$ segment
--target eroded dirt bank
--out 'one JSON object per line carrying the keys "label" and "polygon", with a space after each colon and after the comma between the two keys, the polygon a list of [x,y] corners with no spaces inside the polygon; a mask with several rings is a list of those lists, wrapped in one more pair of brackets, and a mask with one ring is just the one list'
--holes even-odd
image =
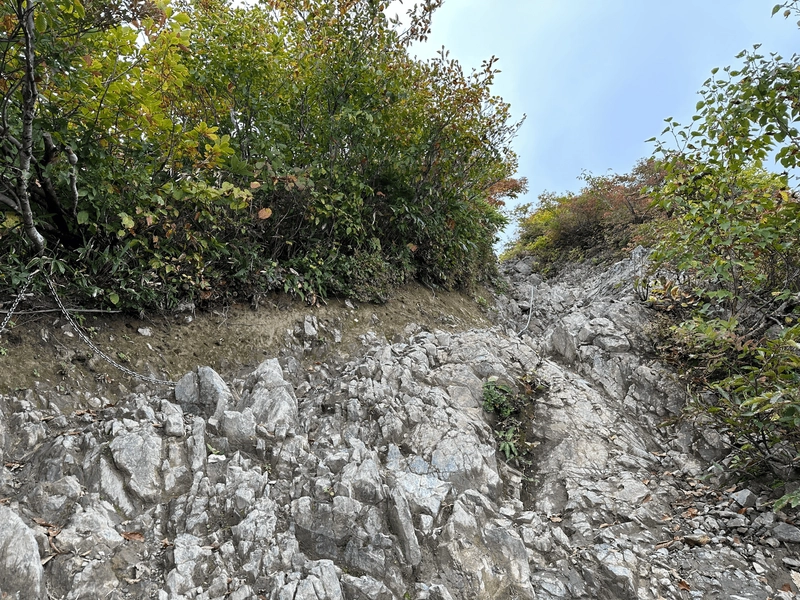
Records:
{"label": "eroded dirt bank", "polygon": [[[272,295],[263,300],[257,309],[242,303],[209,311],[196,311],[188,307],[172,313],[137,317],[73,312],[98,347],[109,356],[134,371],[161,379],[176,380],[198,365],[210,366],[227,378],[256,365],[267,357],[292,354],[314,360],[324,356],[344,360],[360,349],[359,338],[370,330],[391,339],[401,336],[410,322],[430,329],[454,331],[487,326],[489,314],[484,298],[492,298],[486,289],[471,295],[430,288],[413,282],[399,291],[385,305],[365,304],[333,299],[314,307],[284,295]],[[12,321],[15,325],[0,336],[0,394],[31,388],[53,391],[68,396],[75,394],[98,396],[128,392],[138,385],[137,381],[118,371],[92,352],[58,311],[35,301],[22,304]],[[304,326],[307,317],[315,320],[316,334],[308,336]],[[12,299],[6,298],[0,309],[9,309]]]}

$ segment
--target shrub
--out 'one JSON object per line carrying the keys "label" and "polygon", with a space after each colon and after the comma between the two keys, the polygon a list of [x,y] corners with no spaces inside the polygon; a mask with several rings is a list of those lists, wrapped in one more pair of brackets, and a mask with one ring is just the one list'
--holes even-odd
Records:
{"label": "shrub", "polygon": [[[52,3],[35,3],[37,33],[34,62],[23,60],[21,32],[28,23],[11,3],[0,9],[0,23],[11,45],[0,59],[7,81],[0,89],[10,127],[0,133],[4,149],[25,134],[32,138],[32,156],[14,149],[0,154],[0,207],[0,272],[15,272],[39,250],[21,251],[37,232],[67,268],[62,281],[73,295],[125,308],[168,307],[188,298],[207,303],[279,288],[307,297],[339,292],[384,299],[390,287],[414,275],[451,287],[468,286],[494,272],[492,245],[505,220],[499,199],[519,192],[512,178],[517,159],[510,145],[521,123],[512,121],[508,104],[490,93],[497,69],[494,57],[469,74],[444,52],[428,62],[411,58],[408,45],[426,34],[437,0],[412,9],[411,26],[403,33],[384,17],[384,3],[370,0],[293,0],[242,6],[227,1],[177,0],[158,4],[136,3],[97,24],[78,1],[66,0],[65,8],[50,10]],[[30,80],[38,82],[36,93],[26,94]]]}
{"label": "shrub", "polygon": [[578,194],[570,193],[559,195],[548,192],[540,195],[538,203],[532,211],[530,205],[523,206],[517,213],[519,229],[518,238],[507,250],[505,256],[529,254],[539,259],[539,270],[546,275],[552,274],[567,261],[588,257],[603,250],[613,252],[624,248],[635,234],[636,229],[654,217],[651,207],[650,190],[659,186],[664,176],[654,160],[639,161],[630,174],[598,176],[585,173],[581,176],[584,186]]}

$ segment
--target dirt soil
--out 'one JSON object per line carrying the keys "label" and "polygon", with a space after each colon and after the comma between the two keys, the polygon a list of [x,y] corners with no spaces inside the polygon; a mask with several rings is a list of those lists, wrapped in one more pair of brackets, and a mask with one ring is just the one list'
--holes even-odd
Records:
{"label": "dirt soil", "polygon": [[[395,342],[408,337],[408,324],[415,323],[425,329],[454,331],[491,326],[484,298],[491,298],[491,292],[482,289],[474,296],[432,289],[418,284],[410,284],[396,292],[393,298],[383,305],[364,304],[330,298],[325,305],[313,307],[284,295],[269,296],[258,309],[236,304],[208,312],[188,310],[168,314],[131,316],[74,312],[83,329],[104,353],[137,373],[175,381],[197,366],[211,366],[227,379],[240,375],[267,358],[290,354],[308,364],[325,360],[344,361],[362,347],[361,337],[370,330]],[[42,307],[43,299],[32,298],[22,304],[12,319],[13,326],[0,335],[0,394],[31,389],[57,403],[62,411],[83,408],[98,408],[135,389],[141,383],[117,370],[99,357],[83,342],[60,312]],[[307,316],[317,317],[318,334],[310,340],[305,336],[303,324]],[[11,299],[1,299],[0,310],[10,308]]]}

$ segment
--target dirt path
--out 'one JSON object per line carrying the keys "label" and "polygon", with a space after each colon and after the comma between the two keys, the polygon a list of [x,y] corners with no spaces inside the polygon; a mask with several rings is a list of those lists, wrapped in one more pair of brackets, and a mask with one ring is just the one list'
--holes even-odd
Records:
{"label": "dirt path", "polygon": [[[415,283],[402,288],[385,305],[361,304],[332,299],[322,306],[312,307],[283,295],[271,296],[257,309],[237,304],[207,312],[189,310],[167,314],[135,316],[76,313],[85,330],[101,350],[130,369],[157,378],[176,380],[198,365],[209,365],[226,377],[258,364],[267,357],[290,353],[318,361],[322,356],[347,359],[360,344],[359,337],[371,330],[390,339],[401,334],[411,322],[425,328],[458,331],[474,327],[485,327],[489,322],[482,297],[431,289]],[[57,392],[65,405],[76,405],[78,399],[90,399],[97,404],[99,398],[129,391],[137,385],[136,381],[115,369],[93,353],[59,312],[33,312],[23,305],[13,320],[16,324],[0,337],[0,395],[18,389],[51,390]],[[302,325],[308,316],[318,332],[310,341]],[[490,298],[489,292],[480,290],[484,297]]]}

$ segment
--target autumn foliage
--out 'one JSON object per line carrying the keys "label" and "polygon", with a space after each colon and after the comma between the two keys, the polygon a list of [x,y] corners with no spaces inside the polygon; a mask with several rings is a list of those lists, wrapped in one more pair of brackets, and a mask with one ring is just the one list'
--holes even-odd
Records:
{"label": "autumn foliage", "polygon": [[538,257],[542,273],[551,274],[568,260],[586,258],[602,251],[614,254],[636,239],[641,233],[638,227],[652,219],[655,213],[650,195],[651,190],[659,188],[663,180],[663,172],[652,159],[638,162],[629,174],[613,174],[598,176],[585,173],[580,177],[584,184],[580,192],[560,194],[546,192],[539,197],[537,204],[522,206],[517,212],[519,219],[518,237],[506,253],[511,255],[528,254]]}
{"label": "autumn foliage", "polygon": [[[0,287],[12,291],[29,270],[35,250],[27,241],[23,209],[27,198],[50,265],[74,295],[128,307],[170,306],[187,299],[214,301],[234,296],[253,297],[278,288],[311,298],[335,292],[372,300],[385,297],[392,286],[414,276],[448,286],[470,285],[494,269],[492,245],[504,221],[502,199],[519,193],[525,183],[512,179],[517,159],[509,145],[520,124],[511,119],[508,105],[491,93],[496,58],[469,73],[444,52],[432,61],[411,58],[408,44],[429,34],[431,15],[440,2],[430,1],[412,9],[408,28],[387,21],[384,2],[369,0],[277,0],[246,7],[219,0],[102,3],[73,0],[28,0],[0,6],[0,93],[4,102],[0,143]],[[23,176],[26,151],[18,143],[27,117],[32,117],[30,178]],[[29,41],[36,58],[29,66],[19,57]],[[35,81],[38,88],[33,112],[24,94]]]}

